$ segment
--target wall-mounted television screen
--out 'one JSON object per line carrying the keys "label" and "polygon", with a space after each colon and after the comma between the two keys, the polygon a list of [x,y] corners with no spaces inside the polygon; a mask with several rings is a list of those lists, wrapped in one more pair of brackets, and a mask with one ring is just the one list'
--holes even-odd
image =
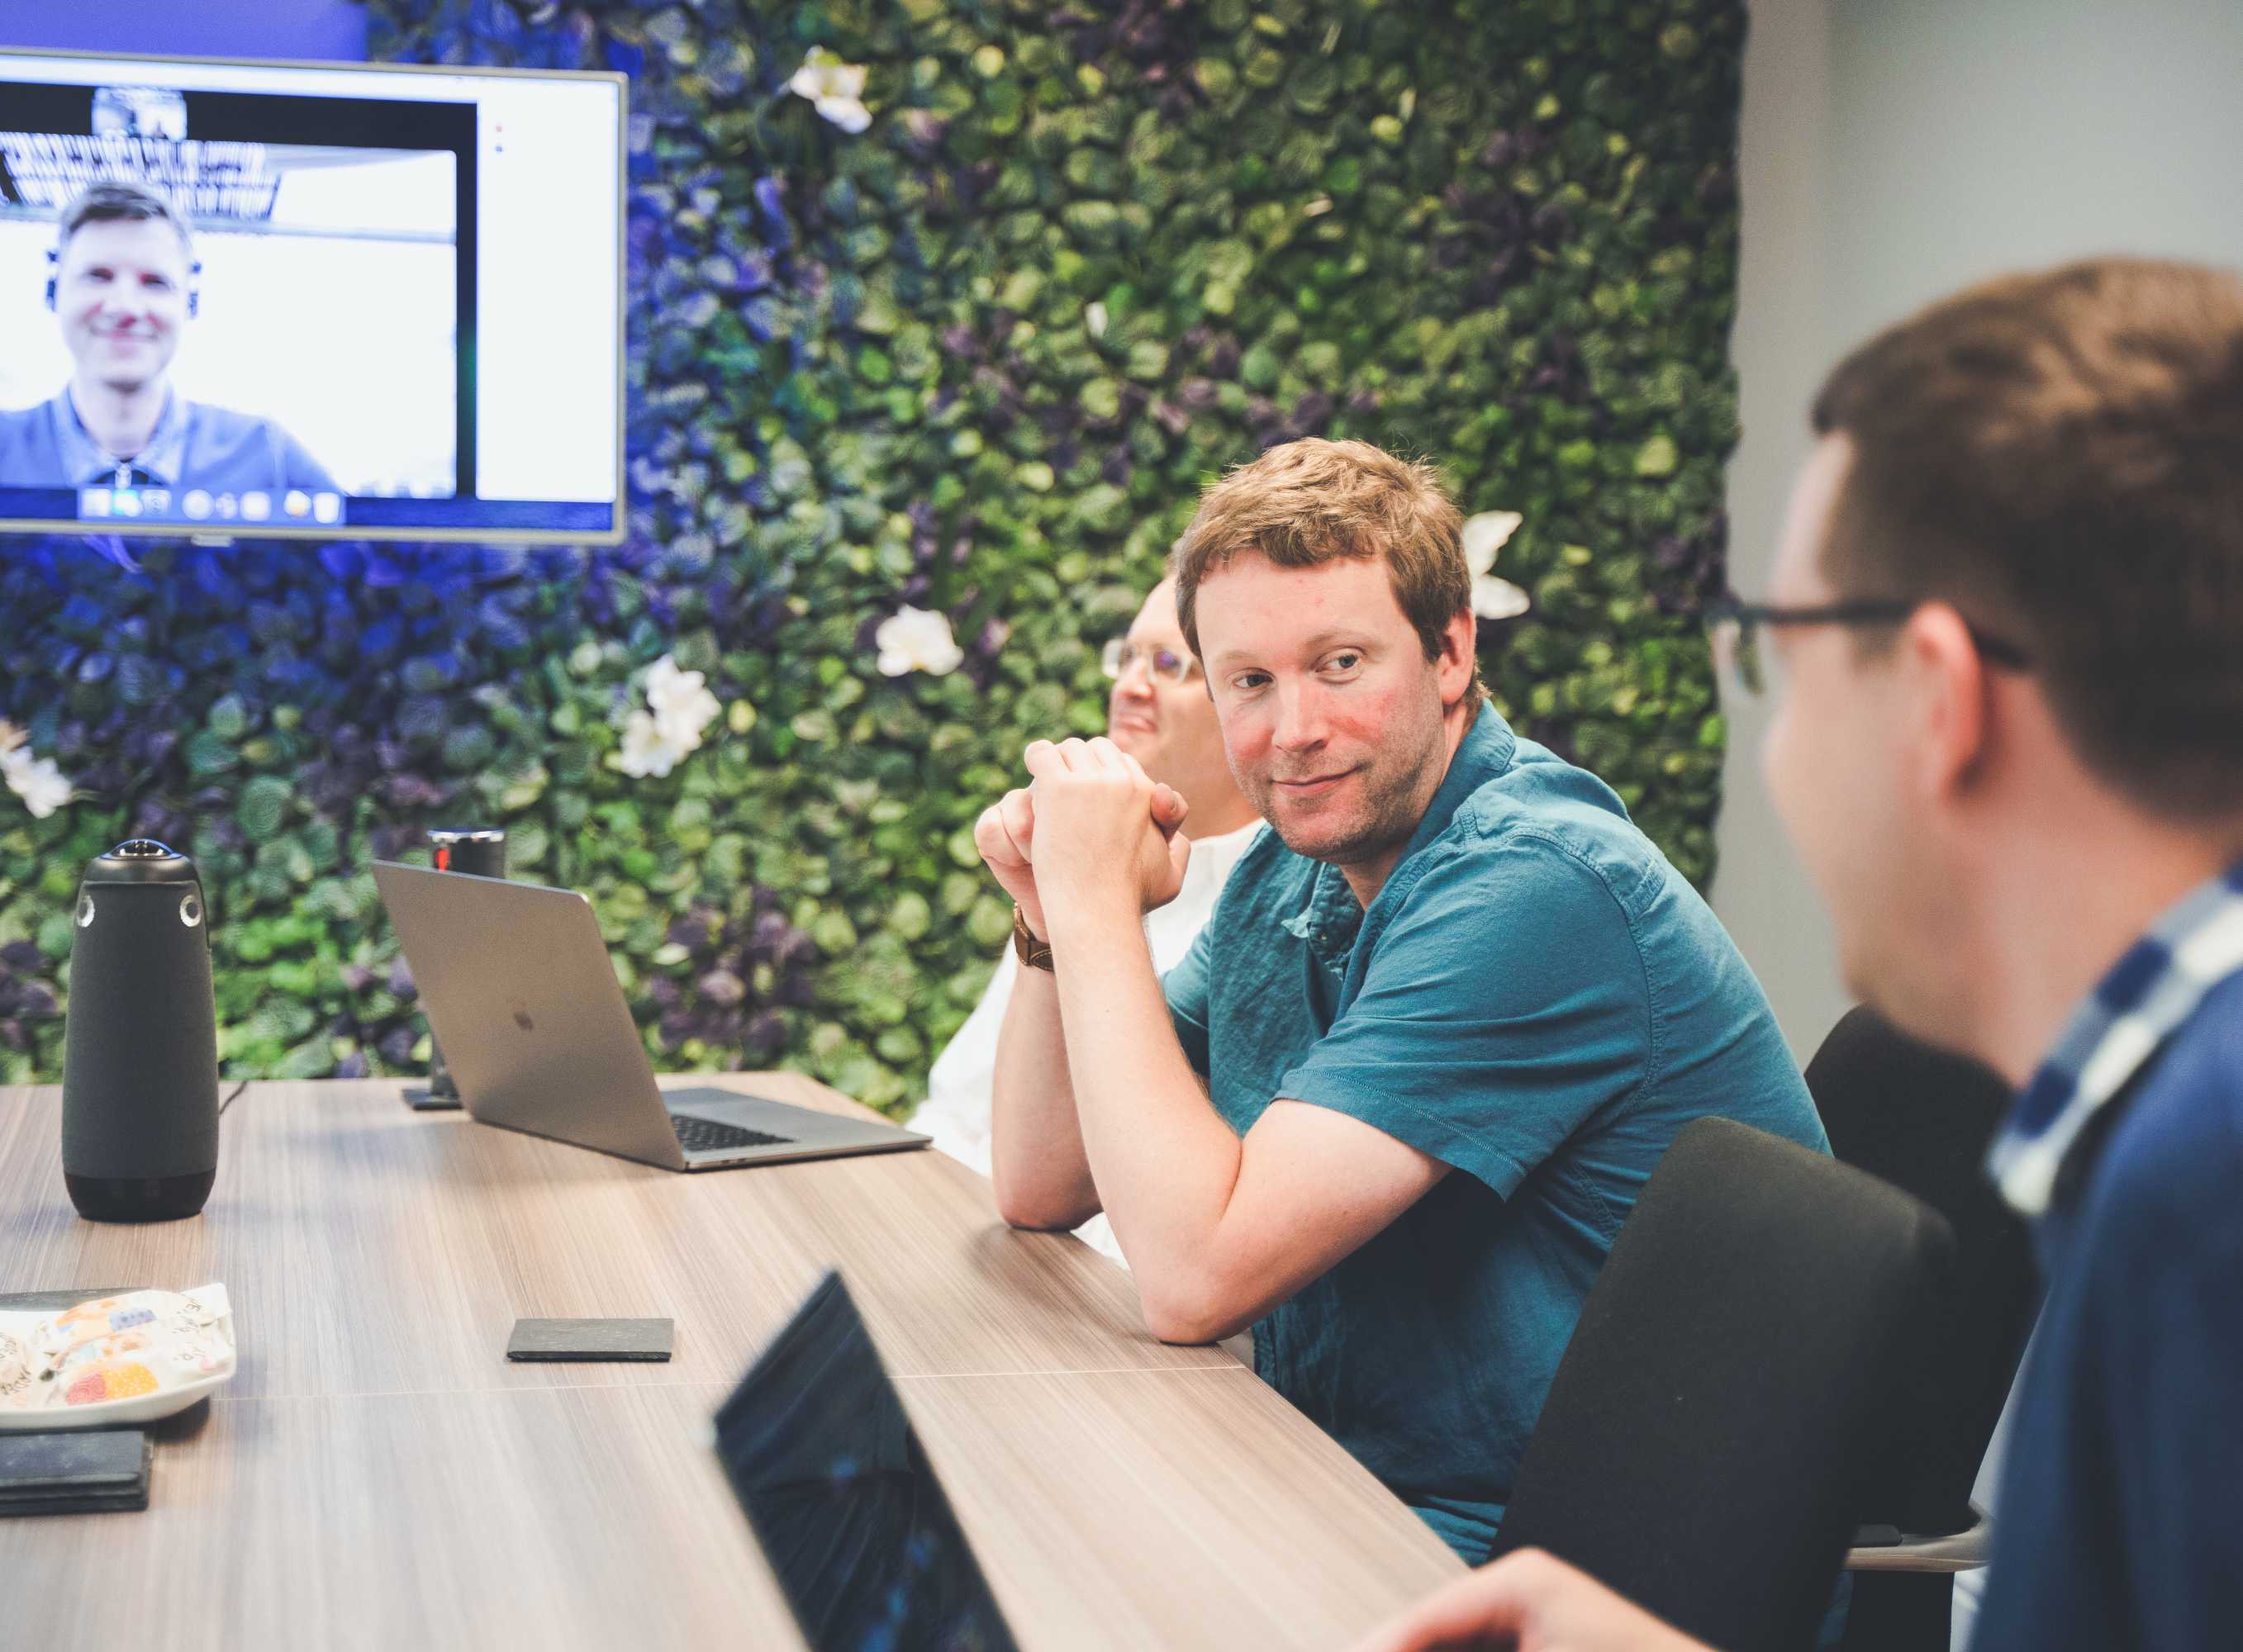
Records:
{"label": "wall-mounted television screen", "polygon": [[0,50],[0,531],[612,542],[622,536],[622,196],[627,86],[620,75],[77,56]]}

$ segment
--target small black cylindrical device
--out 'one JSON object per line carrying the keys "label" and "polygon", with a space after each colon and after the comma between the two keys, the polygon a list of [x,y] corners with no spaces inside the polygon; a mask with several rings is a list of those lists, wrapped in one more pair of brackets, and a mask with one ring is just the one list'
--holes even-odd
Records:
{"label": "small black cylindrical device", "polygon": [[[495,878],[504,878],[506,835],[502,828],[430,828],[426,834],[434,870]],[[429,1085],[429,1094],[437,1099],[455,1102],[459,1099],[457,1089],[432,1031]]]}
{"label": "small black cylindrical device", "polygon": [[505,877],[505,831],[500,828],[431,828],[426,833],[434,870],[496,878]]}
{"label": "small black cylindrical device", "polygon": [[62,1159],[67,1192],[80,1214],[95,1220],[150,1221],[187,1217],[200,1212],[215,1181],[219,1132],[216,1036],[207,911],[193,862],[153,839],[131,839],[89,863],[75,908],[64,1068]]}

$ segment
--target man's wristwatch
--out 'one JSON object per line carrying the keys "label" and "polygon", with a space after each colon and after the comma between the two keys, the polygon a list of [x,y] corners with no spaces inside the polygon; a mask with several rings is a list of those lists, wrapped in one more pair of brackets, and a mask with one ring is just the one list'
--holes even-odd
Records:
{"label": "man's wristwatch", "polygon": [[1015,951],[1024,965],[1054,973],[1054,951],[1048,942],[1037,938],[1027,926],[1020,909],[1016,903],[1014,908],[1013,933]]}

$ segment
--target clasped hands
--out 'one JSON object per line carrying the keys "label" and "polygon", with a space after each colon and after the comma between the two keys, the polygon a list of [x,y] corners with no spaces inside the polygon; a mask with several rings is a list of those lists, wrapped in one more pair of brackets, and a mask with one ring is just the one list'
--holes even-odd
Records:
{"label": "clasped hands", "polygon": [[1050,939],[1047,911],[1093,910],[1103,904],[1140,917],[1174,898],[1181,887],[1190,849],[1181,830],[1189,806],[1173,787],[1152,781],[1135,760],[1103,737],[1033,742],[1023,753],[1032,783],[1008,792],[979,817],[974,832],[976,847],[994,876],[1019,906],[1028,929],[1041,939]]}

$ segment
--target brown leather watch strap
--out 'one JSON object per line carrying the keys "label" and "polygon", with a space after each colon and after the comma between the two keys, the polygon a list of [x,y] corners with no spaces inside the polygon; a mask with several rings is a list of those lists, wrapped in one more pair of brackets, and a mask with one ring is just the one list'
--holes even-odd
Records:
{"label": "brown leather watch strap", "polygon": [[1013,935],[1015,950],[1023,965],[1055,973],[1053,947],[1047,942],[1037,938],[1027,926],[1020,909],[1015,903],[1013,919]]}

